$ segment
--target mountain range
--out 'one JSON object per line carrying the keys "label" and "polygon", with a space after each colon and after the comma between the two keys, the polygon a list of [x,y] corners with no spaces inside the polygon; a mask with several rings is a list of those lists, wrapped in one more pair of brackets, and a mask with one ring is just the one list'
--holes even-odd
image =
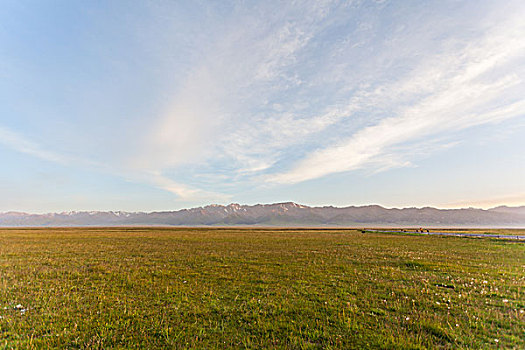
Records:
{"label": "mountain range", "polygon": [[318,226],[322,227],[341,226],[353,227],[388,226],[472,227],[525,227],[525,206],[517,207],[502,206],[489,209],[466,208],[460,209],[438,209],[430,207],[416,208],[389,209],[376,205],[340,207],[327,206],[313,207],[288,202],[286,203],[247,205],[233,204],[225,205],[216,205],[173,211],[151,212],[93,211],[80,211],[40,214],[33,214],[18,212],[10,212],[0,213],[0,226],[7,227],[74,226],[135,226],[146,225],[189,226],[274,226],[295,227]]}

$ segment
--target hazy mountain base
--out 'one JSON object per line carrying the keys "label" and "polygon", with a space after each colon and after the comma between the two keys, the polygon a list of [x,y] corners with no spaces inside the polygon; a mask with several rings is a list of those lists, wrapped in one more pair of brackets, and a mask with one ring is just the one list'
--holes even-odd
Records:
{"label": "hazy mountain base", "polygon": [[368,226],[384,227],[399,226],[464,227],[491,227],[514,228],[525,227],[525,207],[498,207],[486,210],[473,208],[459,209],[414,208],[390,209],[375,205],[358,207],[353,206],[344,208],[328,207],[310,207],[293,203],[279,203],[275,204],[246,206],[248,205],[231,204],[226,206],[216,205],[174,211],[143,213],[145,212],[76,212],[41,214],[32,214],[13,212],[0,214],[0,226],[139,226],[162,225],[199,226],[282,226],[287,227],[326,226],[330,227],[337,226],[355,227]]}

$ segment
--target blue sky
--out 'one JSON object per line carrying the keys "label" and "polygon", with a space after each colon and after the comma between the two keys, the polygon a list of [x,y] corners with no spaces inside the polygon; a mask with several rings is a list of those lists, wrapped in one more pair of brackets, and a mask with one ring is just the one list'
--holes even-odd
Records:
{"label": "blue sky", "polygon": [[219,1],[6,1],[0,10],[0,211],[128,210],[133,211],[169,210],[208,204],[237,202],[246,204],[294,201],[308,205],[351,205],[378,204],[386,206],[487,207],[499,205],[525,205],[525,3],[521,1]]}

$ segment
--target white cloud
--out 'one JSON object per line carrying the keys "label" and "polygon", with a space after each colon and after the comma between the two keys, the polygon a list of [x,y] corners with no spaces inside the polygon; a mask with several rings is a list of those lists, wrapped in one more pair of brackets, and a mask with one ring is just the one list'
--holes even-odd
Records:
{"label": "white cloud", "polygon": [[163,189],[176,195],[182,200],[218,200],[225,201],[230,197],[223,194],[209,192],[178,183],[168,178],[157,172],[145,172],[128,169],[119,169],[100,163],[68,156],[51,151],[11,130],[4,127],[0,127],[0,143],[18,152],[24,153],[43,160],[68,166],[80,166],[87,169],[109,174],[123,178],[133,182],[148,183],[160,189]]}
{"label": "white cloud", "polygon": [[392,110],[393,116],[385,118],[375,124],[364,128],[356,132],[347,140],[314,152],[299,162],[288,171],[268,176],[269,181],[281,183],[295,183],[320,177],[333,173],[348,171],[365,167],[388,154],[393,146],[460,130],[474,126],[525,115],[525,99],[519,94],[523,92],[523,82],[517,73],[525,73],[523,65],[517,71],[508,67],[516,67],[516,60],[525,58],[525,41],[522,34],[525,30],[525,24],[520,17],[500,25],[500,30],[493,29],[486,37],[466,45],[464,49],[458,52],[449,52],[429,59],[409,79],[377,88],[364,99],[369,98],[368,104],[390,104],[395,106],[407,98],[416,102]]}
{"label": "white cloud", "polygon": [[[268,183],[296,183],[336,173],[362,169],[370,173],[398,167],[417,166],[417,159],[455,144],[459,140],[448,136],[475,126],[521,116],[525,110],[523,95],[525,70],[523,6],[517,2],[498,12],[499,5],[482,4],[484,9],[472,15],[463,11],[477,5],[463,5],[461,13],[449,13],[450,3],[417,5],[332,1],[271,3],[199,4],[189,18],[203,22],[188,31],[187,25],[168,27],[174,11],[181,19],[186,13],[175,4],[157,5],[162,25],[147,13],[140,21],[151,30],[141,30],[141,42],[148,54],[139,57],[159,56],[143,64],[147,69],[131,81],[140,83],[140,76],[161,72],[164,76],[158,79],[159,86],[166,87],[163,95],[149,104],[136,103],[130,99],[123,108],[110,97],[95,110],[108,111],[108,125],[101,116],[95,129],[80,131],[101,148],[85,152],[84,157],[106,161],[102,164],[55,153],[5,128],[0,128],[0,143],[21,152],[54,162],[77,165],[166,190],[184,200],[223,201],[230,196],[202,189],[243,187],[247,182],[256,187]],[[61,147],[58,140],[54,149],[82,149],[81,141],[73,148]],[[105,139],[115,129],[115,141]],[[89,129],[90,121],[78,124]],[[111,132],[96,134],[97,129]],[[57,125],[67,117],[57,118]],[[75,117],[66,121],[75,124]],[[129,95],[139,99],[144,95]]]}
{"label": "white cloud", "polygon": [[[181,166],[188,163],[201,164],[218,156],[235,163],[236,173],[249,173],[269,168],[275,161],[275,152],[286,145],[297,142],[313,130],[322,128],[328,122],[330,115],[318,117],[314,120],[305,118],[301,119],[290,113],[275,113],[270,117],[264,110],[268,110],[268,103],[277,96],[299,86],[303,83],[290,68],[299,63],[298,56],[321,26],[329,26],[329,21],[325,22],[331,2],[312,1],[304,4],[282,5],[277,14],[272,6],[238,7],[224,25],[216,43],[207,46],[193,69],[188,72],[186,81],[173,95],[172,100],[160,117],[155,119],[142,144],[141,151],[129,162],[136,168],[148,171],[160,171]],[[302,135],[294,135],[299,129]],[[202,50],[202,46],[194,49]]]}
{"label": "white cloud", "polygon": [[41,159],[54,162],[61,163],[66,163],[69,161],[67,157],[45,149],[40,145],[13,131],[7,128],[0,126],[0,143],[16,151],[34,156]]}
{"label": "white cloud", "polygon": [[441,207],[446,208],[460,208],[471,207],[482,208],[486,209],[493,208],[499,206],[525,206],[525,193],[513,193],[511,194],[489,198],[475,198],[465,199],[458,201],[448,203],[444,203]]}
{"label": "white cloud", "polygon": [[[143,182],[150,183],[156,187],[172,193],[178,196],[180,200],[193,201],[204,201],[211,200],[224,202],[230,199],[231,196],[219,193],[205,191],[182,184],[176,182],[166,177],[159,173],[153,172],[148,174],[144,174]],[[137,176],[134,176],[135,181],[139,179]]]}

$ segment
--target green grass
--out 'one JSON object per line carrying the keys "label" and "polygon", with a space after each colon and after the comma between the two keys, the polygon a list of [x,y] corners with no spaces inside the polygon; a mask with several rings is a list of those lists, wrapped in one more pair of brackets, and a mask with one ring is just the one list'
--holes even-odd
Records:
{"label": "green grass", "polygon": [[0,348],[159,348],[261,348],[326,349],[371,348],[400,349],[449,348],[525,348],[525,244],[509,241],[432,236],[409,236],[339,230],[105,228],[98,229],[0,229]]}

